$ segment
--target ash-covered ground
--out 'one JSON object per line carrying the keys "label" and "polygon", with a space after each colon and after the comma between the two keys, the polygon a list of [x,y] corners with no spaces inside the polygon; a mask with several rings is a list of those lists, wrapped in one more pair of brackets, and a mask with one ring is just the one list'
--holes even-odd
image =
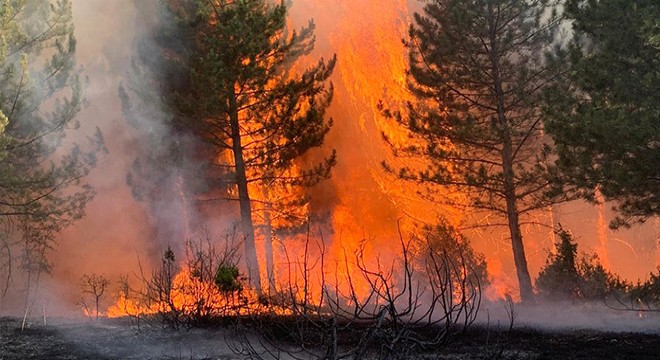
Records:
{"label": "ash-covered ground", "polygon": [[[51,323],[46,325],[33,321],[22,331],[20,318],[0,317],[0,360],[37,359],[67,360],[78,359],[243,359],[247,358],[233,352],[229,345],[235,340],[231,331],[224,329],[190,329],[170,330],[152,326],[138,328],[126,319],[102,319],[98,321],[76,321],[64,319],[48,319]],[[454,343],[436,352],[420,355],[420,359],[641,359],[660,359],[660,315],[653,318],[646,318],[647,329],[633,332],[627,331],[605,331],[588,328],[553,327],[544,329],[518,325],[511,331],[495,330],[495,326],[482,324],[472,327]],[[653,324],[658,325],[653,332]]]}
{"label": "ash-covered ground", "polygon": [[239,358],[229,349],[225,340],[227,337],[224,331],[204,329],[170,330],[153,327],[138,328],[125,319],[102,319],[98,321],[77,321],[62,319],[53,320],[52,324],[32,323],[21,331],[21,319],[5,317],[0,319],[0,360],[37,359],[43,360],[102,359],[232,359]]}

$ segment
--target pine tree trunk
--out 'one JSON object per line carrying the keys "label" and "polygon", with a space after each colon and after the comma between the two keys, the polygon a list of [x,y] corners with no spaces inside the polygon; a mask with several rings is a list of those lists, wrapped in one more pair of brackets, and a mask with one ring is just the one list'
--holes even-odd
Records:
{"label": "pine tree trunk", "polygon": [[270,205],[268,202],[264,211],[264,223],[265,221],[264,231],[265,251],[267,272],[268,280],[268,290],[271,295],[275,294],[275,279],[274,258],[272,242],[272,233],[271,214]]}
{"label": "pine tree trunk", "polygon": [[[515,181],[514,162],[514,153],[510,130],[505,113],[501,109],[498,103],[499,112],[498,116],[501,128],[503,138],[502,157],[503,183],[507,217],[514,259],[520,290],[520,294],[522,302],[534,302],[534,295],[524,249],[524,246],[520,229],[519,212],[517,206],[517,198]],[[496,86],[496,90],[499,94],[503,94],[501,86]],[[497,97],[503,99],[503,95]]]}
{"label": "pine tree trunk", "polygon": [[245,162],[243,156],[243,150],[241,142],[241,135],[238,114],[238,109],[234,89],[234,85],[232,82],[228,93],[229,97],[230,123],[233,155],[234,155],[236,181],[238,190],[241,221],[241,230],[244,236],[245,252],[245,257],[247,265],[250,284],[254,288],[258,295],[261,295],[261,285],[259,269],[255,243],[255,233],[252,218],[252,212],[250,199],[248,191],[248,186]]}
{"label": "pine tree trunk", "polygon": [[493,3],[488,2],[489,16],[489,34],[490,48],[489,53],[497,112],[497,123],[503,145],[501,150],[502,160],[503,183],[507,217],[511,240],[513,254],[519,283],[521,300],[525,302],[534,302],[534,295],[523,245],[519,221],[519,213],[517,207],[517,198],[515,185],[514,158],[515,157],[510,126],[506,114],[506,103],[503,82],[500,72],[500,58],[498,38],[498,25],[496,21],[497,16],[494,11]]}
{"label": "pine tree trunk", "polygon": [[597,250],[597,254],[602,265],[606,268],[610,268],[609,256],[608,251],[608,238],[607,234],[608,230],[608,226],[605,219],[605,211],[604,198],[599,188],[597,188],[595,194],[597,203],[596,207],[597,213],[597,234],[599,245]]}
{"label": "pine tree trunk", "polygon": [[516,195],[514,181],[513,165],[510,156],[511,148],[510,143],[506,152],[507,147],[505,144],[503,154],[505,194],[508,225],[510,233],[512,248],[520,290],[520,294],[522,302],[534,302],[534,295],[527,263],[519,222],[519,215],[516,202]]}
{"label": "pine tree trunk", "polygon": [[265,203],[263,212],[264,220],[264,226],[263,228],[265,252],[268,287],[269,294],[272,295],[275,293],[275,278],[274,259],[272,241],[272,236],[273,232],[271,215],[272,207],[270,200],[269,184],[266,184],[263,188],[263,192]]}

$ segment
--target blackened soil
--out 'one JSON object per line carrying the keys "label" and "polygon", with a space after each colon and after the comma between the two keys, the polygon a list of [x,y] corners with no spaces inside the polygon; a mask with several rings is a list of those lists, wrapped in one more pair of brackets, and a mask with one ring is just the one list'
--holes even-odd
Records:
{"label": "blackened soil", "polygon": [[[474,359],[558,359],[562,360],[571,359],[619,359],[623,360],[632,359],[660,359],[660,334],[623,333],[603,332],[592,330],[554,331],[543,331],[526,328],[499,332],[491,331],[481,328],[473,328],[452,345],[445,349],[446,355],[441,358]],[[463,357],[457,355],[463,353]]]}
{"label": "blackened soil", "polygon": [[138,328],[126,321],[118,320],[109,320],[77,322],[58,320],[53,325],[31,324],[21,331],[21,320],[13,318],[0,318],[0,360],[36,359],[49,360],[98,359],[102,360],[117,359],[184,359],[191,360],[214,359],[234,359],[233,354],[227,346],[224,332],[219,330],[198,330],[176,331],[157,328]]}
{"label": "blackened soil", "polygon": [[[203,329],[187,330],[140,329],[120,320],[77,323],[61,321],[48,325],[31,324],[21,331],[21,321],[15,318],[0,318],[0,360],[29,359],[59,360],[80,359],[238,359],[245,358],[232,353],[227,344],[228,331]],[[660,359],[660,334],[614,333],[586,330],[564,331],[542,331],[531,329],[515,329],[511,332],[473,327],[453,344],[435,353],[420,355],[424,359],[621,359]]]}

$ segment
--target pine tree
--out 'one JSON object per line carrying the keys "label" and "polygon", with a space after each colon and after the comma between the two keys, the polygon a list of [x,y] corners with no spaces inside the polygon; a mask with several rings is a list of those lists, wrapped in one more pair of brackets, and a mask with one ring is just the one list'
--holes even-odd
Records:
{"label": "pine tree", "polygon": [[581,296],[580,287],[581,278],[578,270],[577,253],[577,245],[573,242],[571,233],[560,228],[557,231],[560,241],[556,244],[556,254],[550,254],[547,260],[544,268],[542,268],[536,281],[536,286],[539,291],[540,295],[549,299],[562,300],[576,299]]}
{"label": "pine tree", "polygon": [[[206,163],[205,178],[207,185],[205,200],[217,200],[218,196],[238,200],[247,261],[251,283],[259,293],[261,284],[255,246],[255,220],[257,211],[271,217],[283,214],[295,215],[295,211],[279,211],[284,205],[303,206],[305,201],[303,188],[309,187],[330,176],[330,170],[336,161],[334,153],[316,162],[309,155],[309,150],[320,147],[333,122],[324,116],[332,98],[332,87],[326,84],[334,68],[335,57],[328,61],[320,60],[318,64],[300,73],[293,71],[293,66],[299,58],[312,50],[314,42],[312,21],[298,33],[287,28],[287,8],[285,4],[273,5],[265,0],[207,1],[167,1],[166,22],[166,33],[175,34],[174,40],[155,39],[165,59],[162,69],[166,75],[160,86],[166,109],[175,113],[169,125],[176,132],[192,136],[205,144],[199,153]],[[271,260],[268,266],[269,279],[273,271]],[[216,192],[219,187],[229,191]],[[266,255],[272,259],[272,251]]]}
{"label": "pine tree", "polygon": [[[0,51],[0,120],[2,131],[0,142],[0,221],[7,232],[1,234],[5,259],[11,259],[11,249],[20,246],[19,266],[30,275],[49,271],[51,267],[46,254],[54,245],[55,236],[65,227],[84,215],[85,204],[92,199],[95,191],[81,180],[96,164],[95,154],[102,149],[102,139],[98,130],[89,147],[84,148],[63,140],[68,131],[79,126],[75,118],[83,105],[80,72],[75,63],[76,42],[74,36],[70,1],[63,0],[51,2],[38,0],[7,1],[0,4],[0,33],[2,40]],[[7,267],[4,287],[5,292],[12,269]],[[29,279],[26,294],[30,294]]]}
{"label": "pine tree", "polygon": [[403,147],[392,143],[398,155],[423,159],[429,165],[422,169],[406,167],[396,170],[385,164],[386,168],[397,172],[401,178],[425,184],[446,186],[457,189],[468,196],[470,208],[497,216],[504,221],[495,223],[508,228],[523,302],[534,298],[520,227],[525,215],[549,205],[542,193],[548,187],[546,161],[549,150],[544,141],[540,107],[540,90],[555,72],[544,63],[542,53],[553,41],[557,20],[550,1],[496,0],[434,0],[427,3],[422,14],[415,14],[409,41],[409,88],[416,99],[405,111],[385,111],[385,115],[396,120],[411,133],[412,140]]}
{"label": "pine tree", "polygon": [[600,191],[606,200],[616,201],[620,216],[611,223],[612,228],[660,215],[660,103],[657,98],[660,88],[660,2],[652,0],[633,1],[619,0],[572,0],[566,2],[566,16],[572,23],[573,37],[567,46],[555,52],[553,61],[564,68],[564,74],[548,91],[546,128],[556,144],[558,156],[557,193],[576,192],[592,202],[596,200],[595,192]]}

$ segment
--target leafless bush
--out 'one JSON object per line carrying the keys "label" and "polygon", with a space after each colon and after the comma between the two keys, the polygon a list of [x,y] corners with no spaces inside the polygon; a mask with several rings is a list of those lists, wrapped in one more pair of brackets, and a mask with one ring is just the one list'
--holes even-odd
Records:
{"label": "leafless bush", "polygon": [[81,277],[80,284],[81,296],[77,304],[82,308],[85,314],[89,317],[98,319],[101,313],[100,306],[101,306],[101,302],[111,282],[104,276],[93,273],[91,274],[86,274]]}
{"label": "leafless bush", "polygon": [[505,309],[507,314],[508,322],[505,329],[499,323],[495,326],[491,325],[490,314],[487,312],[486,336],[485,349],[483,358],[494,360],[502,358],[504,351],[508,348],[511,339],[516,316],[513,301],[510,295],[506,294],[506,304]]}
{"label": "leafless bush", "polygon": [[187,325],[202,324],[219,319],[237,315],[247,303],[247,298],[244,292],[243,284],[245,280],[238,268],[239,259],[238,250],[239,245],[233,241],[234,237],[227,236],[225,245],[218,249],[214,245],[211,239],[208,235],[205,239],[196,242],[188,241],[185,247],[187,273],[178,290],[183,296],[183,301],[180,306]]}
{"label": "leafless bush", "polygon": [[[272,313],[259,313],[245,319],[237,325],[237,340],[230,344],[235,353],[254,359],[277,359],[284,356],[299,359],[362,359],[366,358],[389,359],[410,359],[428,351],[436,351],[449,344],[468,329],[475,320],[481,301],[481,284],[466,258],[461,253],[451,256],[445,251],[432,248],[429,241],[423,254],[410,254],[410,243],[400,238],[401,257],[386,265],[379,258],[371,262],[366,258],[364,242],[353,255],[357,270],[353,273],[347,268],[347,277],[342,285],[339,278],[329,279],[328,272],[322,240],[318,245],[321,256],[315,261],[310,261],[307,250],[312,242],[308,239],[302,265],[289,270],[299,272],[302,282],[290,283],[277,305],[271,307]],[[322,291],[315,296],[310,292],[312,271],[320,271]],[[357,290],[358,283],[367,285],[366,294]]]}

